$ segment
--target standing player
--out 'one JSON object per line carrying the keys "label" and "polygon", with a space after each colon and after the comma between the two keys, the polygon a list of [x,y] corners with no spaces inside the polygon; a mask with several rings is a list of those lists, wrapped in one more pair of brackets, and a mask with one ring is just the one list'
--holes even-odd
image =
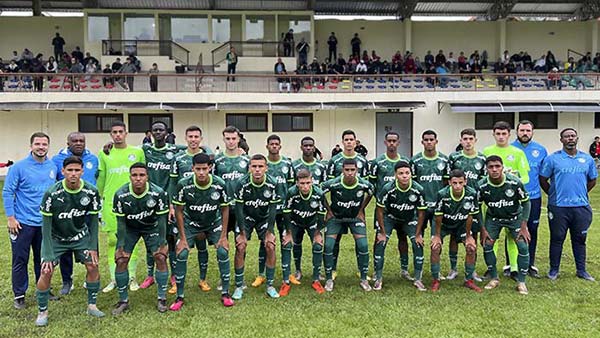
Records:
{"label": "standing player", "polygon": [[41,212],[43,216],[42,235],[42,245],[41,276],[37,282],[38,315],[35,324],[40,327],[48,324],[48,302],[53,271],[64,252],[73,252],[77,261],[85,264],[87,272],[86,281],[88,296],[87,314],[96,317],[103,317],[104,313],[96,308],[96,298],[100,287],[98,265],[98,214],[101,208],[99,192],[92,184],[81,179],[83,172],[83,162],[80,157],[70,156],[63,161],[62,175],[64,179],[55,184],[45,193],[41,206]]}
{"label": "standing player", "polygon": [[235,189],[235,208],[237,223],[236,235],[235,278],[236,288],[232,297],[237,300],[243,298],[243,286],[245,257],[247,241],[251,238],[251,234],[255,229],[262,246],[265,246],[266,256],[266,273],[267,295],[272,298],[278,298],[279,294],[273,286],[276,260],[274,227],[277,205],[282,201],[278,195],[275,179],[266,174],[267,168],[267,160],[263,155],[257,154],[250,159],[250,173],[237,180]]}
{"label": "standing player", "polygon": [[433,280],[431,289],[434,293],[440,289],[440,254],[444,237],[448,235],[452,235],[457,243],[464,243],[466,251],[465,264],[465,281],[464,286],[477,292],[483,291],[474,283],[473,276],[475,268],[475,254],[477,246],[476,242],[472,234],[472,225],[474,217],[479,213],[479,206],[477,192],[476,190],[466,185],[467,179],[464,171],[460,169],[455,169],[450,172],[449,185],[438,192],[437,202],[435,212],[435,222],[436,230],[431,242],[431,271]]}
{"label": "standing player", "polygon": [[194,245],[199,234],[203,234],[209,244],[214,245],[216,249],[222,287],[221,300],[224,306],[229,307],[235,305],[228,293],[230,281],[230,268],[228,252],[229,245],[227,239],[227,228],[230,201],[226,191],[226,186],[223,180],[211,174],[212,166],[210,157],[206,154],[196,154],[193,158],[193,175],[179,181],[173,197],[173,202],[176,206],[176,215],[179,237],[177,244],[177,263],[175,267],[176,271],[177,291],[177,300],[169,307],[173,311],[179,311],[184,303],[184,288],[187,269],[187,259],[189,251]]}
{"label": "standing player", "polygon": [[519,123],[517,127],[517,139],[511,144],[524,152],[526,156],[530,170],[528,173],[530,180],[525,186],[530,198],[531,204],[531,209],[530,216],[528,220],[528,228],[531,238],[529,245],[529,253],[530,257],[529,268],[529,275],[535,278],[540,278],[539,270],[535,265],[535,258],[537,245],[538,229],[541,210],[541,191],[539,179],[538,179],[542,164],[547,155],[547,150],[540,144],[532,140],[534,126],[531,121],[524,120]]}
{"label": "standing player", "polygon": [[487,206],[486,213],[481,231],[481,241],[483,245],[485,259],[491,279],[485,287],[487,289],[494,289],[501,283],[497,276],[496,261],[496,255],[493,249],[494,243],[498,238],[502,228],[508,229],[510,236],[515,240],[518,250],[518,269],[519,267],[517,290],[522,295],[529,294],[525,283],[529,262],[528,243],[530,238],[527,226],[530,210],[530,203],[528,195],[523,185],[519,178],[509,173],[504,173],[503,160],[498,156],[492,155],[486,158],[486,165],[488,177],[479,181],[479,200]]}
{"label": "standing player", "polygon": [[[282,241],[282,246],[290,248],[293,246],[301,245],[303,236],[306,232],[312,242],[313,262],[312,288],[320,294],[325,292],[319,280],[320,271],[323,255],[323,239],[321,233],[324,223],[324,217],[326,213],[325,204],[325,198],[321,189],[314,184],[312,174],[306,169],[301,169],[296,173],[297,181],[296,185],[291,187],[288,191],[286,207],[284,210],[284,223],[285,235]],[[285,296],[289,293],[290,287],[289,279],[290,269],[283,269],[283,282],[279,292],[280,296]],[[290,265],[291,256],[287,255],[282,261],[283,266]],[[296,271],[300,271],[299,265]]]}
{"label": "standing player", "polygon": [[[385,248],[393,230],[397,231],[401,237],[409,237],[412,244],[414,271],[413,285],[420,291],[427,291],[421,279],[422,275],[424,257],[423,250],[423,243],[421,233],[427,207],[423,195],[423,189],[421,185],[413,181],[409,162],[399,161],[394,165],[395,180],[386,184],[378,193],[377,198],[376,217],[380,225],[376,236],[374,254],[375,275],[374,290],[382,290],[382,277],[385,255]],[[420,237],[420,243],[416,241]]]}
{"label": "standing player", "polygon": [[[116,264],[114,260],[117,242],[117,219],[113,209],[113,202],[116,191],[129,181],[129,169],[132,164],[145,161],[144,152],[139,148],[128,145],[126,141],[127,133],[125,124],[121,121],[116,121],[111,125],[110,134],[113,143],[113,147],[109,150],[107,154],[102,151],[99,152],[99,159],[97,187],[103,199],[102,208],[102,220],[103,224],[100,230],[106,233],[107,241],[107,253],[109,269],[111,280],[109,284],[102,290],[105,294],[111,291],[116,287],[115,276],[115,272]],[[130,258],[129,271],[130,279],[130,289],[135,292],[139,287],[135,279],[137,260],[137,251],[132,249],[132,254]]]}
{"label": "standing player", "polygon": [[[510,138],[510,133],[511,127],[509,123],[502,121],[494,123],[493,130],[493,135],[495,140],[495,144],[484,148],[483,152],[486,157],[493,155],[499,156],[503,162],[504,170],[508,173],[517,176],[524,185],[529,183],[529,167],[526,155],[519,149],[509,144]],[[517,262],[518,250],[515,243],[508,239],[508,231],[507,229],[505,240],[505,253],[507,265],[503,268],[505,276],[510,276],[516,280],[518,273],[518,267]],[[498,248],[498,244],[493,247],[497,254]]]}
{"label": "standing player", "polygon": [[131,254],[140,238],[143,238],[145,246],[153,253],[157,268],[155,275],[158,297],[157,310],[162,313],[167,310],[166,293],[168,279],[166,229],[167,225],[167,217],[169,210],[169,200],[166,192],[156,185],[148,181],[148,171],[145,164],[138,162],[130,166],[130,182],[119,188],[115,194],[113,204],[114,213],[117,218],[118,227],[117,234],[117,249],[114,259],[117,265],[115,275],[119,296],[119,300],[112,312],[113,316],[121,314],[129,309],[127,285],[129,278],[128,266]]}
{"label": "standing player", "polygon": [[357,176],[358,167],[355,159],[345,159],[343,163],[343,174],[322,184],[323,193],[330,193],[331,205],[326,204],[327,211],[326,222],[325,256],[324,255],[326,280],[325,291],[333,291],[334,283],[333,277],[334,261],[334,246],[340,236],[350,230],[355,240],[355,247],[358,269],[360,273],[360,286],[365,291],[370,291],[371,287],[367,279],[369,258],[369,251],[366,233],[365,208],[368,204],[373,194],[373,186],[366,180]]}

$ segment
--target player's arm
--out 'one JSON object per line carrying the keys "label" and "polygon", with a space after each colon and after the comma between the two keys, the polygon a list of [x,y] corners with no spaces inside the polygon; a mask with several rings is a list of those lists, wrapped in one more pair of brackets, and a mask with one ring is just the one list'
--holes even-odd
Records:
{"label": "player's arm", "polygon": [[378,203],[375,212],[375,216],[379,226],[379,231],[376,235],[376,242],[379,243],[385,241],[386,241],[386,233],[384,223],[384,206]]}
{"label": "player's arm", "polygon": [[587,192],[589,192],[595,187],[598,175],[597,169],[595,163],[595,161],[591,160],[593,161],[589,161],[589,166],[586,177],[587,177]]}
{"label": "player's arm", "polygon": [[99,162],[97,174],[97,180],[96,185],[99,192],[101,196],[103,196],[106,179],[105,160],[105,156],[102,152],[99,155]]}
{"label": "player's arm", "polygon": [[431,242],[431,248],[433,249],[437,249],[440,245],[441,247],[441,229],[443,218],[443,214],[440,214],[436,213],[434,218],[435,226],[435,233],[432,237]]}
{"label": "player's arm", "polygon": [[169,198],[167,193],[163,191],[163,192],[160,196],[160,200],[156,206],[157,224],[160,238],[162,239],[166,238],[168,217],[170,209],[169,204]]}
{"label": "player's arm", "polygon": [[415,237],[416,244],[422,247],[424,245],[424,241],[422,237],[423,225],[425,218],[425,210],[427,209],[418,209],[417,214],[418,214],[416,230]]}
{"label": "player's arm", "polygon": [[274,194],[272,198],[269,202],[268,215],[268,225],[269,229],[272,229],[275,223],[278,205],[281,203],[281,194],[277,193],[277,189],[274,189]]}
{"label": "player's arm", "polygon": [[175,204],[175,215],[179,236],[179,244],[184,248],[188,248],[187,239],[185,235],[184,226],[184,205],[179,204]]}
{"label": "player's arm", "polygon": [[8,227],[11,234],[16,235],[18,234],[21,227],[20,223],[16,220],[15,215],[15,194],[19,187],[20,175],[19,167],[14,167],[9,169],[4,185],[2,194],[4,207],[7,218]]}
{"label": "player's arm", "polygon": [[91,257],[92,263],[94,265],[98,265],[98,237],[99,221],[98,212],[90,213],[88,217],[89,220],[88,229],[90,233],[90,237],[88,250]]}
{"label": "player's arm", "polygon": [[43,217],[42,220],[42,229],[41,262],[41,266],[42,272],[46,272],[51,273],[54,268],[54,263],[53,263],[55,259],[53,250],[52,239],[52,214],[48,213],[42,212]]}

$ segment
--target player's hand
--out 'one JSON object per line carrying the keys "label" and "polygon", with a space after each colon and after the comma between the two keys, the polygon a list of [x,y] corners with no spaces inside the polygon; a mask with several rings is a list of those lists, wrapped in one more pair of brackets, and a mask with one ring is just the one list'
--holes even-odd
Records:
{"label": "player's hand", "polygon": [[14,235],[18,235],[20,229],[21,231],[22,227],[19,222],[18,222],[14,216],[12,216],[7,218],[8,222],[8,229],[10,234]]}
{"label": "player's hand", "polygon": [[284,237],[283,235],[282,245],[286,245],[292,241],[291,232],[288,230],[286,230],[285,233]]}
{"label": "player's hand", "polygon": [[441,245],[441,239],[439,235],[434,235],[432,238],[431,243],[430,245],[432,250],[436,250],[440,249]]}
{"label": "player's hand", "polygon": [[229,251],[229,245],[227,237],[226,236],[222,237],[224,236],[220,237],[217,243],[217,248],[222,247],[228,251]]}
{"label": "player's hand", "polygon": [[424,246],[424,242],[423,238],[421,234],[417,234],[415,238],[415,243],[416,241],[417,246],[422,247]]}
{"label": "player's hand", "polygon": [[364,223],[366,223],[366,219],[365,214],[363,209],[361,209],[358,214],[357,217],[359,219]]}
{"label": "player's hand", "polygon": [[486,243],[488,243],[493,246],[494,240],[492,240],[487,231],[483,230],[481,233],[481,242],[482,246],[486,245]]}
{"label": "player's hand", "polygon": [[378,232],[376,236],[376,243],[384,243],[387,239],[386,235],[384,233]]}
{"label": "player's hand", "polygon": [[54,266],[53,262],[46,262],[46,261],[41,264],[41,269],[42,273],[48,274],[53,273],[54,267]]}
{"label": "player's hand", "polygon": [[517,241],[520,237],[521,238],[527,243],[529,243],[531,239],[531,237],[526,225],[525,226],[521,226],[519,233],[517,237]]}
{"label": "player's hand", "polygon": [[176,245],[176,252],[177,254],[181,253],[184,249],[187,249],[189,252],[189,246],[187,240],[182,238],[182,239],[179,240]]}
{"label": "player's hand", "polygon": [[168,222],[172,223],[175,222],[175,209],[172,204],[171,206],[170,204],[169,209],[168,218]]}
{"label": "player's hand", "polygon": [[95,250],[89,250],[88,253],[89,257],[90,255],[92,265],[97,266],[98,264],[98,252]]}
{"label": "player's hand", "polygon": [[465,242],[465,246],[467,247],[471,247],[475,249],[476,249],[476,242],[472,235],[471,237],[470,235],[466,238]]}
{"label": "player's hand", "polygon": [[328,210],[325,217],[324,221],[326,222],[330,219],[334,217],[333,216],[332,212]]}
{"label": "player's hand", "polygon": [[102,149],[105,154],[108,155],[109,155],[110,151],[113,147],[113,145],[114,145],[112,141],[107,142],[109,143],[104,144]]}

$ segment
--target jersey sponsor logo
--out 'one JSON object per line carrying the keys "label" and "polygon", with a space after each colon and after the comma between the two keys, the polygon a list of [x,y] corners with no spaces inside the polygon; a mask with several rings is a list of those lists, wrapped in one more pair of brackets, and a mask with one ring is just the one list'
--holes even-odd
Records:
{"label": "jersey sponsor logo", "polygon": [[338,201],[337,200],[336,205],[342,208],[348,209],[353,207],[357,207],[361,206],[362,202],[360,201],[348,201],[346,202]]}
{"label": "jersey sponsor logo", "polygon": [[184,172],[183,174],[183,178],[187,178],[192,176],[193,174],[193,172]]}
{"label": "jersey sponsor logo", "polygon": [[539,157],[540,153],[538,150],[533,150],[531,154],[532,154],[532,156],[536,158]]}
{"label": "jersey sponsor logo", "polygon": [[80,200],[80,204],[83,206],[87,206],[91,201],[89,197],[87,196],[83,196]]}
{"label": "jersey sponsor logo", "polygon": [[133,154],[129,154],[128,156],[128,160],[130,161],[134,161],[136,160],[136,156]]}
{"label": "jersey sponsor logo", "polygon": [[438,170],[444,170],[445,166],[446,167],[445,163],[441,162],[440,161],[437,165]]}
{"label": "jersey sponsor logo", "polygon": [[154,210],[149,210],[151,211],[145,210],[141,212],[136,214],[130,214],[126,215],[126,218],[130,220],[143,220],[143,219],[151,216],[154,214]]}
{"label": "jersey sponsor logo", "polygon": [[189,208],[190,210],[202,213],[215,211],[216,210],[218,209],[218,205],[214,205],[208,204],[204,203],[206,204],[198,205],[190,205]]}
{"label": "jersey sponsor logo", "polygon": [[470,171],[466,171],[465,174],[466,178],[468,179],[472,179],[476,180],[480,177],[477,174]]}
{"label": "jersey sponsor logo", "polygon": [[[127,166],[121,166],[119,167],[109,169],[108,173],[111,174],[116,174],[118,175],[130,172]],[[133,156],[135,155],[131,155],[129,156]]]}
{"label": "jersey sponsor logo", "polygon": [[359,198],[363,197],[364,193],[362,190],[358,190],[356,194],[357,197]]}
{"label": "jersey sponsor logo", "polygon": [[[401,203],[403,204],[391,203],[390,206],[394,210],[402,212],[403,211],[407,211],[414,210],[415,206],[411,204]],[[416,199],[416,196],[415,197]]]}
{"label": "jersey sponsor logo", "polygon": [[276,180],[278,184],[282,184],[286,183],[286,179],[285,178],[281,176],[278,176],[277,175]]}
{"label": "jersey sponsor logo", "polygon": [[152,208],[156,205],[156,201],[154,199],[150,198],[151,199],[148,199],[146,203],[147,207]]}
{"label": "jersey sponsor logo", "polygon": [[303,211],[295,209],[292,211],[301,218],[308,218],[313,216],[317,213],[314,211]]}
{"label": "jersey sponsor logo", "polygon": [[[260,207],[264,207],[269,205],[269,201],[265,201],[260,199],[255,199],[257,200],[253,200],[245,201],[244,205],[253,207],[255,208]],[[270,195],[270,192],[269,193]]]}
{"label": "jersey sponsor logo", "polygon": [[170,160],[174,157],[174,156],[173,152],[169,151],[165,154],[165,157]]}
{"label": "jersey sponsor logo", "polygon": [[444,218],[455,221],[462,220],[466,220],[468,217],[468,215],[466,215],[458,213],[452,215],[448,214],[445,213],[443,216]]}
{"label": "jersey sponsor logo", "polygon": [[476,162],[474,165],[475,169],[477,170],[481,170],[483,166],[482,165],[480,162]]}
{"label": "jersey sponsor logo", "polygon": [[72,209],[68,212],[63,212],[58,215],[58,219],[71,219],[75,217],[80,217],[85,216],[87,212],[84,210]]}
{"label": "jersey sponsor logo", "polygon": [[272,194],[270,190],[266,190],[263,192],[263,196],[266,198],[271,198]]}
{"label": "jersey sponsor logo", "polygon": [[89,161],[85,163],[87,164],[85,165],[86,169],[92,169],[93,167],[93,163]]}
{"label": "jersey sponsor logo", "polygon": [[239,167],[241,168],[245,168],[247,165],[246,161],[243,161],[243,160],[239,162]]}
{"label": "jersey sponsor logo", "polygon": [[489,207],[500,208],[505,207],[514,206],[514,201],[511,200],[509,201],[502,199],[500,200],[495,202],[491,202],[487,203]]}
{"label": "jersey sponsor logo", "polygon": [[409,201],[414,202],[418,200],[416,199],[418,199],[416,195],[412,194],[410,195],[409,196]]}
{"label": "jersey sponsor logo", "polygon": [[311,201],[310,203],[310,207],[313,208],[317,208],[319,205],[320,204],[316,201]]}
{"label": "jersey sponsor logo", "polygon": [[395,176],[385,176],[383,180],[385,181],[383,182],[391,182],[395,180]]}
{"label": "jersey sponsor logo", "polygon": [[171,165],[163,162],[161,161],[157,162],[151,162],[147,163],[147,167],[151,169],[158,170],[169,170],[171,169]]}
{"label": "jersey sponsor logo", "polygon": [[505,192],[505,195],[510,198],[511,197],[513,197],[515,192],[513,192],[515,191],[511,189],[507,189]]}
{"label": "jersey sponsor logo", "polygon": [[244,175],[243,174],[238,172],[239,171],[232,171],[234,172],[226,173],[222,174],[221,178],[225,180],[234,180],[239,178]]}
{"label": "jersey sponsor logo", "polygon": [[216,192],[211,193],[211,196],[210,196],[212,200],[218,200],[220,197],[220,193],[215,191]]}
{"label": "jersey sponsor logo", "polygon": [[439,174],[432,173],[432,174],[420,176],[419,179],[420,182],[429,182],[438,181],[442,181],[442,175],[437,175]]}

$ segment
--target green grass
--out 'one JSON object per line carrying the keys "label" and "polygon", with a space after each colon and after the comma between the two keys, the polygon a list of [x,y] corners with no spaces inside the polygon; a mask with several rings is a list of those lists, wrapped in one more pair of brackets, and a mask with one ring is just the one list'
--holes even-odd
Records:
{"label": "green grass", "polygon": [[[34,321],[37,313],[32,276],[26,299],[27,309],[15,311],[12,306],[13,297],[10,280],[10,244],[7,236],[0,236],[0,267],[0,337],[143,337],[191,336],[220,337],[326,337],[550,337],[600,337],[600,302],[598,283],[589,283],[576,278],[570,244],[566,241],[560,279],[556,282],[528,279],[529,296],[519,296],[514,290],[515,283],[505,278],[498,289],[477,294],[462,288],[460,279],[444,282],[439,293],[420,293],[407,281],[399,280],[399,260],[394,235],[387,251],[383,291],[366,293],[359,290],[353,242],[347,235],[343,240],[336,288],[332,294],[318,295],[313,292],[307,279],[299,286],[294,286],[288,297],[276,300],[267,299],[262,288],[248,288],[243,299],[227,310],[220,305],[218,291],[203,293],[197,287],[198,266],[195,252],[191,256],[186,293],[187,303],[179,313],[159,314],[156,310],[156,287],[130,293],[131,311],[118,318],[109,316],[98,320],[85,315],[86,292],[81,286],[86,274],[83,266],[75,266],[76,291],[57,302],[50,302],[50,322],[47,328],[35,328]],[[593,276],[600,277],[600,237],[597,219],[590,231],[588,241],[588,270]],[[540,229],[537,265],[545,275],[548,268],[548,220],[543,212]],[[246,282],[250,284],[257,270],[257,241],[251,241],[249,247],[246,269]],[[98,295],[98,307],[108,314],[117,299],[117,292]],[[209,280],[216,287],[218,274],[215,255],[214,250],[210,254]],[[310,275],[310,246],[305,239],[303,262],[305,275]],[[103,285],[108,281],[106,257],[102,256],[101,273]],[[430,250],[426,250],[425,284],[431,283],[428,258]],[[145,274],[144,262],[139,261],[137,277],[140,283]],[[483,273],[485,267],[480,247],[477,271]],[[60,275],[57,271],[52,285],[57,291],[61,284]],[[442,272],[448,272],[447,252],[443,252]],[[458,270],[462,271],[463,253],[461,248]],[[105,240],[101,235],[101,253],[105,251]],[[372,220],[373,210],[372,204],[367,215]],[[591,195],[598,201],[599,189]],[[275,282],[281,281],[279,270]],[[175,298],[169,294],[169,303]],[[5,220],[3,212],[0,219]]]}

